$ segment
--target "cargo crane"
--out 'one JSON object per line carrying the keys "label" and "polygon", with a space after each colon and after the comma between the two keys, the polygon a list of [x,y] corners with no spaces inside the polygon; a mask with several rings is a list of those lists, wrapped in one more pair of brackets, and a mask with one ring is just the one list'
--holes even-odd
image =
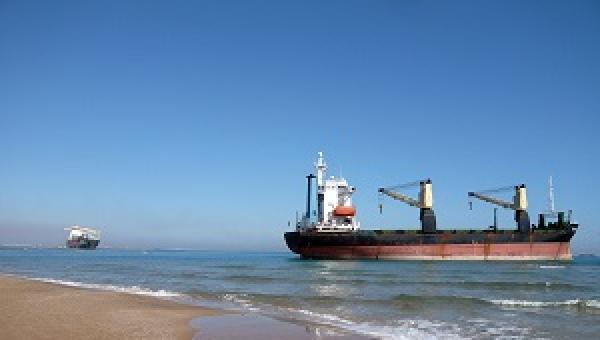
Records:
{"label": "cargo crane", "polygon": [[[426,179],[407,183],[396,186],[384,188],[379,188],[379,193],[384,194],[394,199],[405,203],[412,207],[419,208],[420,210],[421,231],[424,233],[436,233],[436,220],[433,208],[432,183],[430,179]],[[399,192],[399,190],[406,189],[419,186],[420,190],[418,200]],[[380,210],[382,207],[380,204]]]}
{"label": "cargo crane", "polygon": [[[501,207],[507,209],[511,209],[515,211],[515,220],[517,223],[517,228],[519,232],[526,233],[530,232],[531,226],[529,216],[527,212],[527,197],[525,184],[522,184],[514,186],[509,186],[475,192],[469,192],[468,197],[474,197],[481,200]],[[490,196],[489,194],[502,192],[515,189],[515,194],[512,202]]]}

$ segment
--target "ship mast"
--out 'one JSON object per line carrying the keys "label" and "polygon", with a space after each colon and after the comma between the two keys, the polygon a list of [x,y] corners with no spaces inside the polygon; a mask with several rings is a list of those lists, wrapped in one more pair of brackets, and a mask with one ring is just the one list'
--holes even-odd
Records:
{"label": "ship mast", "polygon": [[555,210],[554,191],[552,176],[549,176],[548,183],[548,197],[547,208],[548,210],[544,213],[542,214],[546,217],[555,218],[557,218],[557,211]]}
{"label": "ship mast", "polygon": [[318,223],[322,223],[324,220],[324,203],[325,187],[324,182],[327,169],[327,165],[325,161],[323,156],[323,152],[318,152],[318,157],[316,163],[315,161],[315,166],[317,174],[316,178],[317,182],[317,219]]}

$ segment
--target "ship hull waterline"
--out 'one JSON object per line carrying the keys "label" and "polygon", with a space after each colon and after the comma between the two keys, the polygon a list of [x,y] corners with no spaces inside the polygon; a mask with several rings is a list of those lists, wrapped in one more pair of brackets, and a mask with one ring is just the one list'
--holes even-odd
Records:
{"label": "ship hull waterline", "polygon": [[99,240],[68,240],[66,243],[67,248],[78,249],[82,249],[93,250],[97,248],[99,244]]}
{"label": "ship hull waterline", "polygon": [[526,235],[515,232],[500,234],[484,232],[467,233],[411,234],[394,234],[380,235],[370,232],[353,235],[326,235],[306,234],[295,232],[286,233],[285,239],[290,250],[304,258],[319,259],[366,259],[389,260],[429,260],[442,261],[446,260],[505,261],[572,261],[572,255],[570,245],[571,232],[556,231],[556,232],[533,233]]}

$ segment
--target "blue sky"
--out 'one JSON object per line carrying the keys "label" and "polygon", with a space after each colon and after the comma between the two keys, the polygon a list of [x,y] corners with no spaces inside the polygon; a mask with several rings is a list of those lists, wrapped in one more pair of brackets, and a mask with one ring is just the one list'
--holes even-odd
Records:
{"label": "blue sky", "polygon": [[[76,223],[102,228],[104,245],[140,247],[187,247],[203,249],[285,249],[281,235],[304,205],[305,181],[317,151],[324,151],[333,174],[340,173],[359,189],[354,197],[363,228],[418,226],[418,211],[387,200],[382,216],[377,209],[377,188],[431,176],[439,227],[474,228],[491,224],[492,206],[479,204],[467,209],[466,191],[523,182],[529,184],[531,216],[545,208],[547,176],[554,175],[558,208],[572,209],[582,228],[574,240],[575,252],[600,252],[598,134],[600,107],[600,4],[592,1],[305,1],[0,1],[0,243],[63,243],[63,227]],[[501,211],[501,226],[513,226],[511,212]]]}

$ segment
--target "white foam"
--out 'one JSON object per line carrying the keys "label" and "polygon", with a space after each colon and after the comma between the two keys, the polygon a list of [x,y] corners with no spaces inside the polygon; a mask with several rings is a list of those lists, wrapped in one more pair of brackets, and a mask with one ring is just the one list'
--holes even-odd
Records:
{"label": "white foam", "polygon": [[415,339],[437,339],[441,338],[448,339],[463,339],[458,334],[459,329],[455,326],[442,323],[425,320],[399,320],[393,325],[384,325],[367,322],[356,322],[330,314],[318,313],[302,309],[297,310],[289,308],[289,311],[303,314],[307,316],[308,321],[314,322],[328,326],[335,327],[367,336],[384,339],[402,340]]}
{"label": "white foam", "polygon": [[244,308],[245,310],[252,311],[259,311],[259,309],[254,307],[253,306],[250,300],[246,299],[247,295],[248,294],[224,294],[223,297],[224,300],[237,304]]}
{"label": "white foam", "polygon": [[562,265],[561,265],[540,265],[539,268],[544,269],[561,269],[566,267]]}
{"label": "white foam", "polygon": [[600,301],[596,300],[587,300],[586,302],[586,306],[589,307],[596,308],[600,309]]}
{"label": "white foam", "polygon": [[153,290],[137,286],[119,286],[107,284],[99,284],[70,281],[46,278],[27,278],[32,280],[49,283],[66,286],[73,287],[106,291],[116,292],[130,294],[165,298],[168,297],[181,297],[182,295],[178,293],[164,290]]}
{"label": "white foam", "polygon": [[292,319],[299,320],[334,328],[376,338],[397,340],[414,339],[462,339],[458,334],[459,330],[457,326],[424,320],[398,320],[392,325],[377,324],[369,322],[357,322],[331,314],[319,313],[310,310],[280,307],[269,305],[255,304],[249,299],[248,295],[243,293],[235,294],[223,294],[223,299],[236,304],[246,311],[259,312],[266,315],[274,317],[289,317]]}
{"label": "white foam", "polygon": [[563,306],[573,306],[577,305],[585,307],[600,308],[600,301],[594,300],[575,299],[560,301],[539,301],[517,300],[507,300],[486,300],[494,304],[502,305],[506,306],[523,307],[533,307],[538,308],[542,307]]}

